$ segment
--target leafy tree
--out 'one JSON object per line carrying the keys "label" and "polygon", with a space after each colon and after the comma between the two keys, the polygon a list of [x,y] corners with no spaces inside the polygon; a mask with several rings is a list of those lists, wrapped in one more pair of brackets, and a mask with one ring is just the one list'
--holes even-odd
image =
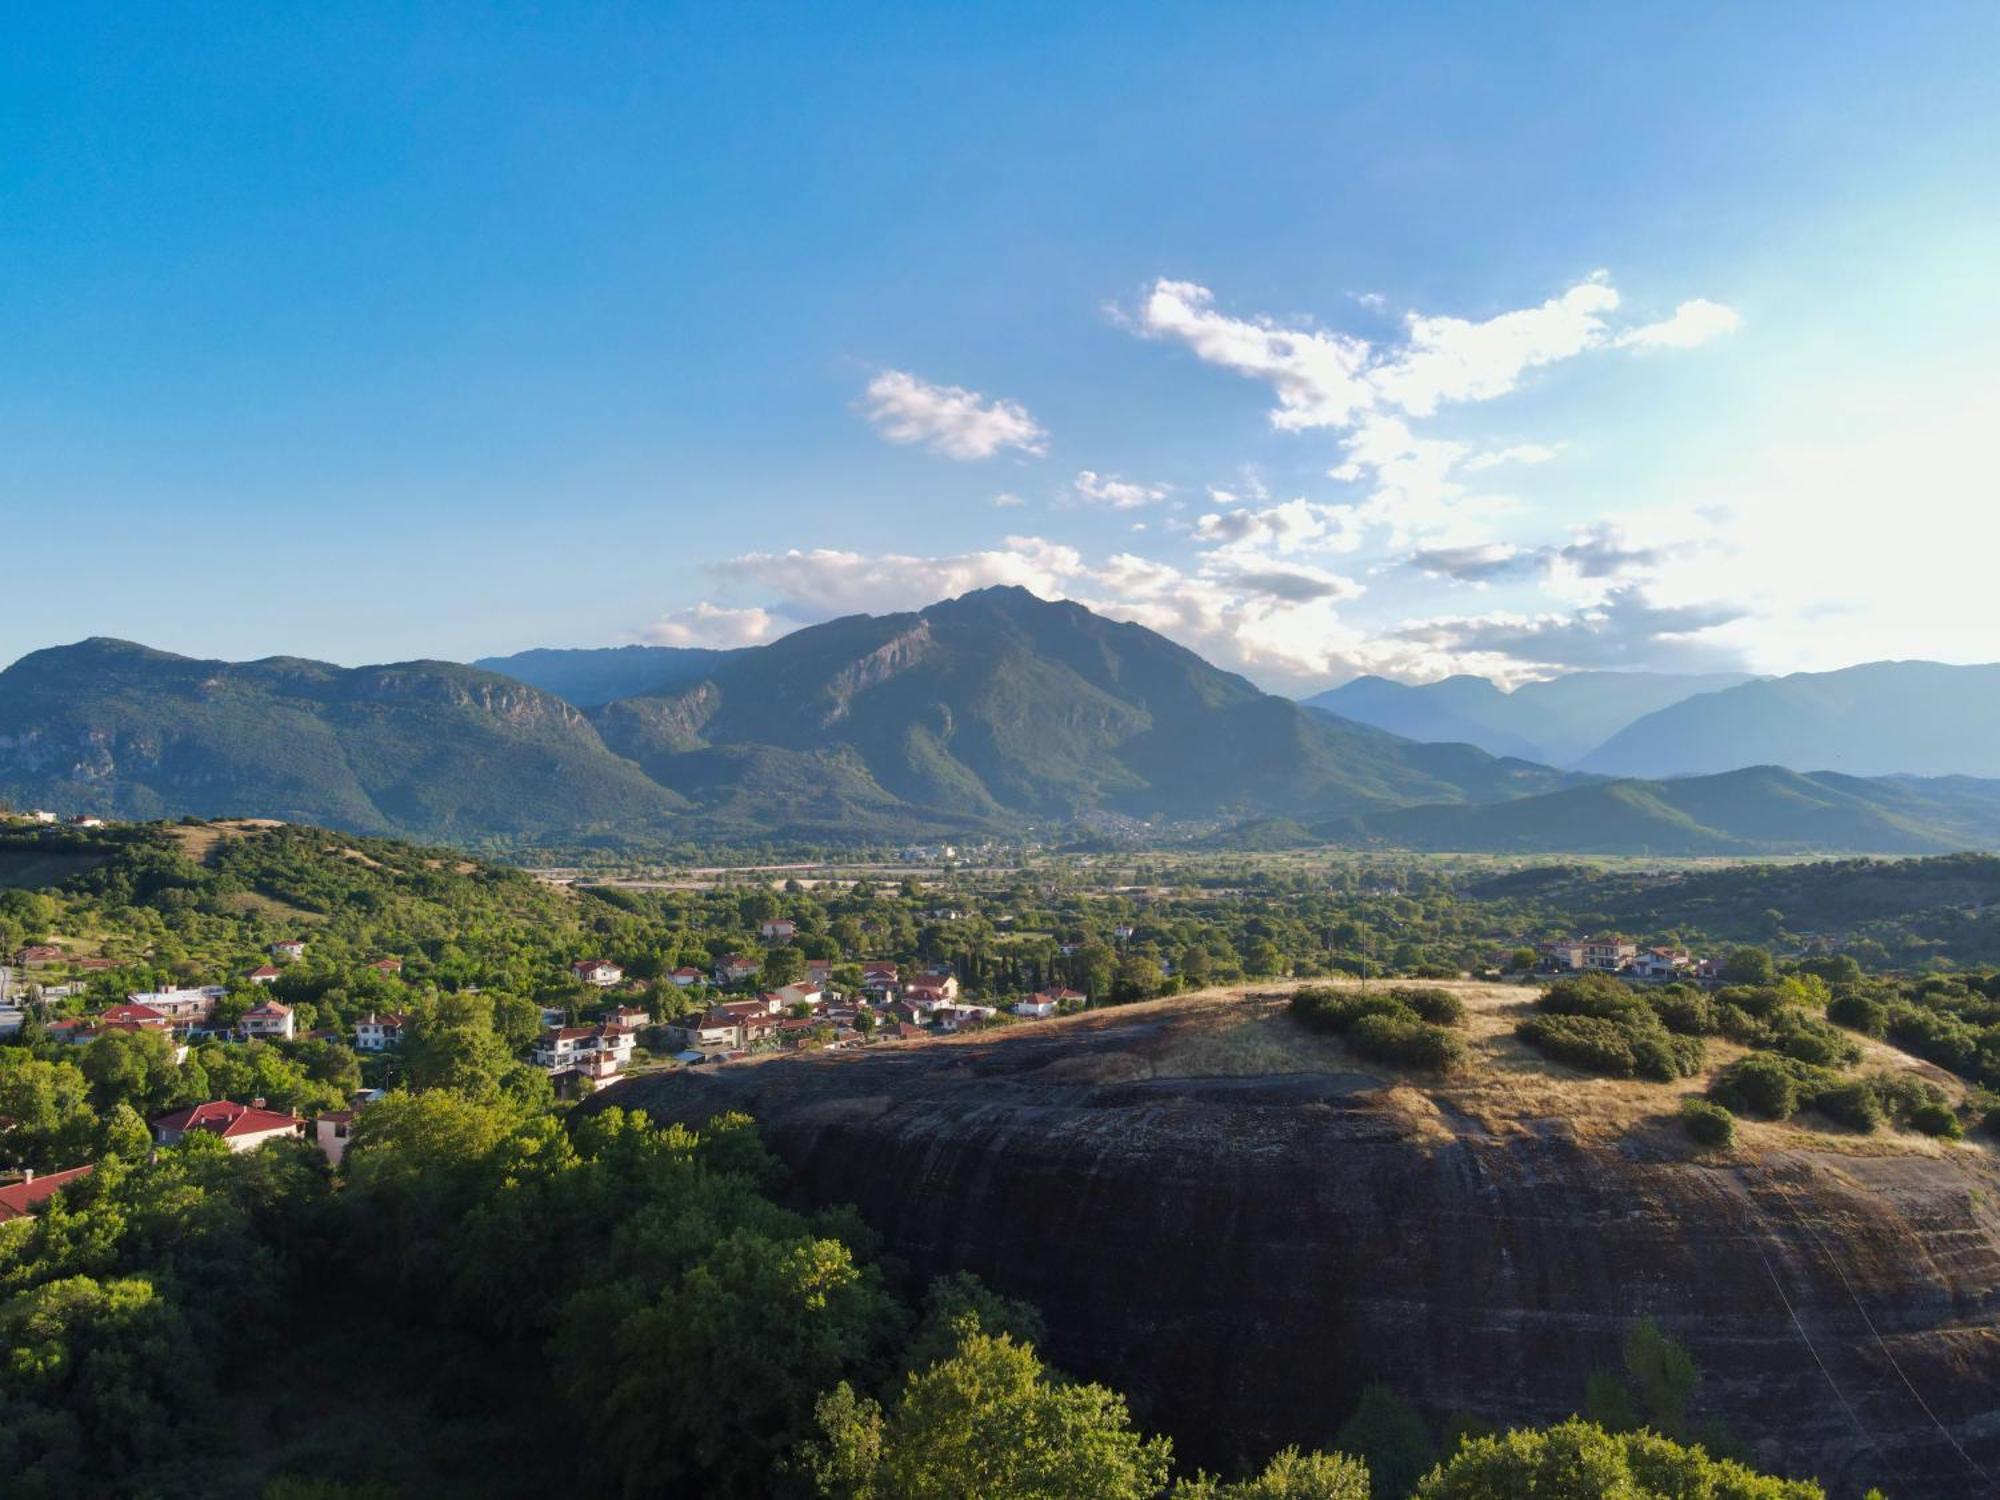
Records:
{"label": "leafy tree", "polygon": [[1345,1454],[1305,1453],[1290,1447],[1274,1456],[1260,1475],[1229,1484],[1201,1474],[1178,1481],[1171,1492],[1172,1500],[1368,1500],[1371,1492],[1368,1468],[1361,1460]]}
{"label": "leafy tree", "polygon": [[799,948],[787,945],[770,948],[763,954],[758,983],[768,989],[778,988],[796,982],[804,975],[805,956]]}
{"label": "leafy tree", "polygon": [[157,1031],[107,1031],[84,1047],[80,1066],[91,1087],[93,1102],[102,1111],[121,1103],[129,1104],[148,1116],[164,1111],[174,1100],[183,1083],[171,1039]]}
{"label": "leafy tree", "polygon": [[1429,1429],[1416,1409],[1383,1384],[1371,1384],[1363,1388],[1356,1407],[1335,1437],[1334,1448],[1365,1460],[1375,1500],[1404,1496],[1435,1461],[1436,1451]]}
{"label": "leafy tree", "polygon": [[593,1412],[593,1447],[627,1489],[690,1469],[710,1477],[711,1493],[756,1494],[775,1459],[810,1433],[816,1392],[828,1389],[878,1348],[894,1323],[892,1305],[873,1270],[859,1266],[839,1241],[810,1237],[781,1242],[741,1229],[723,1238],[679,1283],[633,1309],[610,1331],[605,1360],[570,1367],[569,1378],[578,1404]]}
{"label": "leafy tree", "polygon": [[961,1321],[959,1345],[952,1356],[909,1376],[890,1415],[843,1383],[815,1406],[824,1442],[808,1453],[808,1470],[819,1477],[821,1494],[845,1500],[1042,1500],[1058,1495],[1081,1500],[1151,1500],[1167,1485],[1171,1444],[1133,1432],[1123,1398],[1100,1386],[1065,1382],[1049,1377],[1034,1349],[1007,1336],[980,1333],[974,1318]]}
{"label": "leafy tree", "polygon": [[1423,1477],[1412,1500],[1518,1500],[1529,1495],[1553,1500],[1791,1500],[1826,1500],[1818,1484],[1761,1475],[1732,1461],[1711,1458],[1701,1447],[1686,1447],[1652,1432],[1615,1433],[1575,1418],[1548,1429],[1512,1431],[1500,1436],[1475,1438],[1462,1445],[1454,1456]]}
{"label": "leafy tree", "polygon": [[1742,985],[1765,985],[1773,983],[1777,977],[1775,961],[1767,950],[1752,946],[1742,946],[1734,949],[1728,954],[1723,967],[1722,977],[1727,983]]}

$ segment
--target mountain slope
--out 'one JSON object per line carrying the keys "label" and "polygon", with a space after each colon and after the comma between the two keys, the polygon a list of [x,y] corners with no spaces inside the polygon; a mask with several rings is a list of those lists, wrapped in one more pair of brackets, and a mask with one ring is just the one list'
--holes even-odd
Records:
{"label": "mountain slope", "polygon": [[514,678],[554,695],[579,708],[594,708],[620,698],[677,690],[704,678],[737,652],[732,650],[631,645],[616,647],[573,649],[535,649],[500,657],[480,658],[472,666]]}
{"label": "mountain slope", "polygon": [[1691,856],[1840,852],[1923,854],[2000,847],[2000,783],[1900,778],[1865,780],[1832,773],[1803,774],[1762,765],[1715,775],[1668,781],[1621,780],[1577,787],[1499,804],[1419,807],[1366,816],[1323,830],[1343,841],[1384,843],[1418,850]]}
{"label": "mountain slope", "polygon": [[1142,627],[1107,620],[1073,603],[1048,603],[1020,589],[987,589],[908,614],[837,619],[736,656],[692,689],[607,704],[592,715],[607,743],[665,784],[702,799],[716,792],[688,780],[690,755],[749,744],[794,757],[840,753],[857,796],[870,787],[927,816],[957,820],[1059,819],[1097,808],[1144,818],[1192,818],[1234,812],[1327,815],[1376,807],[1526,794],[1563,784],[1560,773],[1458,747],[1417,746],[1372,728],[1301,710]]}
{"label": "mountain slope", "polygon": [[1604,774],[1656,776],[1703,774],[1761,762],[1852,774],[2000,777],[2000,664],[1961,666],[1909,661],[1872,663],[1835,671],[1761,680],[1694,697],[1636,720],[1583,759],[1583,768]]}
{"label": "mountain slope", "polygon": [[1558,765],[1571,765],[1635,719],[1695,695],[1743,683],[1742,674],[1689,675],[1604,671],[1576,673],[1503,691],[1487,679],[1462,675],[1413,686],[1377,677],[1363,677],[1304,701],[1308,704],[1420,741],[1465,741],[1497,755],[1516,756]]}
{"label": "mountain slope", "polygon": [[608,751],[587,719],[569,704],[516,680],[453,663],[417,662],[352,669],[285,657],[240,664],[190,659],[115,640],[95,639],[30,654],[0,674],[0,794],[17,802],[135,817],[242,814],[322,823],[357,832],[388,832],[472,841],[493,837],[572,835],[664,819],[685,804]]}

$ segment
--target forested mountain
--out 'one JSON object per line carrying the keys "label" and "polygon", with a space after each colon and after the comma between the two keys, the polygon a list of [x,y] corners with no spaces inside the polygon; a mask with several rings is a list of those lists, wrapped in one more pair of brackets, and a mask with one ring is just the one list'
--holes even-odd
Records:
{"label": "forested mountain", "polygon": [[1145,818],[1191,818],[1234,812],[1320,816],[1380,807],[1522,795],[1562,784],[1561,773],[1458,746],[1421,746],[1367,727],[1307,712],[1138,625],[1109,621],[1074,603],[1047,603],[1024,590],[995,587],[907,614],[834,620],[734,657],[689,690],[610,703],[593,716],[607,744],[726,822],[768,823],[774,810],[853,824],[894,805],[939,820],[1065,819],[1097,808]]}
{"label": "forested mountain", "polygon": [[1663,776],[1709,773],[1749,764],[1774,763],[1805,770],[1837,770],[1851,775],[2000,776],[2000,664],[1957,666],[1917,661],[1871,663],[1835,671],[1760,680],[1692,697],[1635,721],[1582,760],[1584,769],[1614,775]]}
{"label": "forested mountain", "polygon": [[1417,686],[1368,675],[1305,700],[1306,704],[1419,741],[1464,741],[1496,755],[1515,756],[1557,765],[1571,765],[1638,718],[1697,695],[1745,682],[1743,674],[1673,674],[1599,671],[1575,673],[1505,691],[1485,678],[1461,675]]}
{"label": "forested mountain", "polygon": [[533,649],[506,656],[482,658],[472,663],[475,667],[509,676],[549,692],[580,708],[595,708],[619,698],[677,690],[701,679],[733,655],[735,650],[635,645],[574,649]]}
{"label": "forested mountain", "polygon": [[449,662],[417,662],[351,669],[288,657],[239,664],[186,658],[111,639],[34,652],[0,674],[0,795],[16,803],[139,818],[192,814],[238,814],[323,823],[358,832],[413,832],[470,843],[491,838],[549,838],[669,819],[685,804],[606,749],[585,715],[560,699],[510,678]]}
{"label": "forested mountain", "polygon": [[[238,664],[195,660],[103,638],[34,653],[0,673],[0,797],[21,804],[132,817],[254,815],[477,845],[887,840],[1042,829],[1107,815],[1154,823],[1284,824],[1331,836],[1431,848],[1724,854],[1812,849],[1908,854],[2000,843],[2000,807],[1989,784],[1968,779],[1869,781],[1764,768],[1682,782],[1600,781],[1458,743],[1423,743],[1270,695],[1151,631],[1014,589],[987,589],[909,613],[836,619],[753,649],[630,659],[696,675],[667,690],[619,697],[585,710],[536,686],[477,667],[425,661],[351,669],[287,657]],[[1895,716],[1876,695],[1877,731],[1918,741],[1930,722],[1909,700]],[[1946,723],[1967,734],[1993,710],[1990,690]],[[1985,669],[1929,668],[1975,694]],[[1706,695],[1681,708],[1727,699],[1790,679]]]}
{"label": "forested mountain", "polygon": [[1680,856],[1847,852],[1919,854],[2000,847],[2000,782],[1958,778],[1858,778],[1832,773],[1801,774],[1769,765],[1708,776],[1665,781],[1621,780],[1579,786],[1499,805],[1418,807],[1367,816],[1327,830],[1340,839],[1435,851],[1627,853]]}
{"label": "forested mountain", "polygon": [[430,661],[351,669],[283,657],[242,664],[194,660],[102,638],[34,653],[0,674],[0,796],[22,804],[136,817],[239,814],[471,842],[753,838],[891,838],[965,830],[1003,831],[1103,810],[1152,819],[1281,813],[1322,817],[1426,802],[1517,796],[1562,785],[1560,773],[1457,746],[1414,744],[1376,730],[1306,712],[1148,631],[1014,590],[990,590],[909,614],[836,620],[750,651],[673,657],[674,670],[711,669],[697,682],[584,710],[541,688],[479,668]]}

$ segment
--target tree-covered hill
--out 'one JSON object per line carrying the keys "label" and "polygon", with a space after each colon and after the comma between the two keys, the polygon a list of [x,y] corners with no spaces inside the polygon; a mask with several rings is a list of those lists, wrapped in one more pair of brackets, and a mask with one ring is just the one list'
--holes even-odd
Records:
{"label": "tree-covered hill", "polygon": [[613,679],[679,674],[674,692],[616,698],[586,712],[545,690],[480,668],[428,661],[350,669],[284,657],[240,664],[194,660],[106,639],[33,653],[0,674],[0,797],[22,804],[139,818],[183,815],[268,817],[467,844],[791,840],[861,841],[1013,830],[1099,811],[1170,821],[1229,814],[1322,817],[1421,803],[1518,796],[1563,784],[1560,773],[1457,746],[1428,746],[1298,708],[1149,631],[1012,589],[990,589],[910,614],[832,620],[756,649],[613,664],[556,662],[593,699]]}
{"label": "tree-covered hill", "polygon": [[[1140,818],[1194,818],[1229,812],[1316,816],[1416,803],[1516,796],[1560,785],[1559,773],[1460,747],[1419,746],[1380,731],[1299,709],[1140,626],[1107,620],[1073,603],[1048,603],[1019,588],[994,588],[902,615],[850,617],[800,631],[756,651],[738,653],[703,682],[678,694],[611,703],[594,716],[606,740],[664,783],[698,800],[714,794],[713,761],[697,759],[701,751],[755,745],[779,753],[757,770],[798,783],[839,779],[844,808],[886,798],[938,823],[1066,818],[1100,807]],[[743,798],[725,795],[723,804],[741,813]]]}
{"label": "tree-covered hill", "polygon": [[1344,842],[1379,843],[1416,850],[1693,856],[1834,852],[1922,854],[2000,846],[2000,783],[1959,778],[1870,780],[1825,773],[1803,775],[1771,765],[1715,775],[1668,781],[1621,780],[1567,788],[1544,795],[1476,806],[1426,806],[1370,815],[1322,830]]}
{"label": "tree-covered hill", "polygon": [[189,659],[115,640],[95,639],[31,654],[0,674],[0,796],[25,804],[133,818],[238,815],[321,823],[368,833],[403,833],[462,842],[578,836],[670,820],[682,801],[607,750],[586,717],[559,698],[497,674],[449,663],[419,662],[351,669],[287,657],[240,664]]}

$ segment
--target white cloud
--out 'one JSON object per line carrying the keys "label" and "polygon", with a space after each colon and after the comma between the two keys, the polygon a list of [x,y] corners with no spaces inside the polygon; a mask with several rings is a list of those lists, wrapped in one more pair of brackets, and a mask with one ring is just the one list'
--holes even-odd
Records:
{"label": "white cloud", "polygon": [[1486,401],[1511,393],[1532,370],[1608,347],[1689,348],[1739,324],[1735,311],[1700,298],[1683,304],[1669,321],[1618,332],[1610,321],[1620,305],[1620,294],[1600,271],[1536,306],[1508,311],[1483,320],[1410,312],[1403,320],[1400,340],[1379,347],[1360,337],[1316,328],[1287,327],[1267,317],[1237,318],[1217,310],[1213,292],[1195,282],[1156,280],[1133,322],[1148,336],[1178,339],[1205,361],[1269,383],[1277,402],[1268,416],[1282,430],[1330,429],[1342,434],[1343,461],[1329,472],[1336,480],[1372,486],[1358,513],[1369,523],[1391,528],[1398,543],[1416,536],[1438,541],[1455,526],[1462,530],[1473,511],[1489,518],[1512,507],[1512,501],[1471,492],[1462,477],[1506,464],[1543,463],[1557,451],[1551,444],[1528,444],[1477,454],[1464,443],[1421,435],[1409,425],[1447,405]]}
{"label": "white cloud", "polygon": [[866,416],[891,443],[923,445],[955,460],[983,460],[1007,448],[1039,455],[1045,451],[1046,432],[1020,403],[1002,398],[990,399],[965,387],[933,385],[905,371],[887,370],[872,379],[865,390]]}
{"label": "white cloud", "polygon": [[662,616],[640,631],[643,640],[652,644],[682,647],[734,647],[758,644],[771,639],[780,629],[778,621],[764,608],[726,608],[704,601],[682,610]]}
{"label": "white cloud", "polygon": [[1697,298],[1681,303],[1669,319],[1628,330],[1617,338],[1619,346],[1653,349],[1689,349],[1737,331],[1743,322],[1741,316],[1733,309],[1706,299]]}
{"label": "white cloud", "polygon": [[1374,401],[1374,394],[1362,376],[1370,348],[1365,340],[1342,334],[1282,328],[1265,318],[1249,322],[1216,312],[1212,292],[1196,283],[1163,279],[1156,281],[1139,314],[1138,325],[1150,335],[1182,339],[1202,360],[1271,382],[1280,404],[1271,414],[1272,425],[1286,430],[1344,426]]}
{"label": "white cloud", "polygon": [[748,553],[714,566],[712,571],[733,582],[754,585],[776,595],[783,613],[800,620],[821,620],[856,612],[878,613],[919,608],[943,598],[994,585],[1020,585],[1045,596],[1061,596],[1065,581],[1082,571],[1082,556],[1073,548],[1032,536],[1009,536],[1001,548],[937,557],[896,554],[870,554],[834,549],[791,550],[781,553]]}
{"label": "white cloud", "polygon": [[1018,508],[1024,506],[1027,502],[1020,496],[1011,492],[1001,492],[994,497],[991,503],[996,508]]}
{"label": "white cloud", "polygon": [[1076,503],[1119,510],[1140,508],[1163,501],[1169,493],[1166,487],[1129,481],[1115,476],[1104,476],[1088,469],[1078,473],[1072,483],[1070,493]]}
{"label": "white cloud", "polygon": [[1516,445],[1475,455],[1464,462],[1462,466],[1465,472],[1472,473],[1512,464],[1537,465],[1555,460],[1561,450],[1561,445],[1529,443]]}

